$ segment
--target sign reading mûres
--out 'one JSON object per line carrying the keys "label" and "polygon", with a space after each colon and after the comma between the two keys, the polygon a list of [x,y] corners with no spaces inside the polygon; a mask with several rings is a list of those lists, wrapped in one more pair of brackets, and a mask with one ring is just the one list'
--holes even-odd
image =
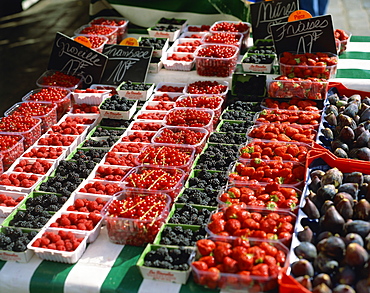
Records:
{"label": "sign reading m\u00fbres", "polygon": [[264,1],[250,5],[251,15],[251,21],[253,32],[253,40],[255,41],[259,39],[272,39],[271,30],[271,25],[286,22],[291,14],[298,9],[298,0],[283,0],[279,1]]}

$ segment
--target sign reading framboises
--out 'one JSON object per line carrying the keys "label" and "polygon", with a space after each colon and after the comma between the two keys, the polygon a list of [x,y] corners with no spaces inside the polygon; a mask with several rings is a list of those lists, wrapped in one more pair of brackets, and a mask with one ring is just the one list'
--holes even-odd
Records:
{"label": "sign reading framboises", "polygon": [[48,67],[49,70],[58,70],[70,75],[81,77],[83,81],[82,87],[86,88],[95,83],[100,83],[101,78],[108,60],[108,57],[86,46],[59,32],[57,32],[50,57]]}
{"label": "sign reading framboises", "polygon": [[153,47],[126,46],[124,45],[104,45],[103,52],[108,58],[107,65],[103,74],[102,81],[105,84],[118,85],[125,81],[140,82],[145,82],[153,50]]}

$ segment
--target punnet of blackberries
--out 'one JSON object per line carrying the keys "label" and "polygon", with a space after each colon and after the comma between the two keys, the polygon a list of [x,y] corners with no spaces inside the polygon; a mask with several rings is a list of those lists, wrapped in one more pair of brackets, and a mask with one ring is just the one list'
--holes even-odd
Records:
{"label": "punnet of blackberries", "polygon": [[235,144],[217,144],[213,145],[209,145],[206,149],[198,158],[194,169],[198,169],[224,171],[228,170],[230,164],[236,160],[238,152],[239,145]]}
{"label": "punnet of blackberries", "polygon": [[84,179],[80,178],[79,178],[78,174],[74,173],[71,173],[64,177],[60,175],[57,175],[53,177],[49,177],[46,181],[42,182],[40,185],[37,189],[40,191],[42,191],[50,193],[57,193],[63,196],[67,196],[68,197],[74,192]]}
{"label": "punnet of blackberries", "polygon": [[263,55],[252,54],[252,55],[245,57],[242,62],[245,63],[262,64],[271,64],[274,60],[275,56]]}
{"label": "punnet of blackberries", "polygon": [[201,189],[209,188],[214,190],[218,190],[224,187],[227,182],[227,173],[222,171],[199,170],[198,170],[193,171],[193,176],[189,178],[187,183],[190,188],[194,188]]}
{"label": "punnet of blackberries", "polygon": [[55,194],[34,194],[34,195],[28,198],[27,199],[25,203],[26,205],[26,209],[30,208],[31,207],[35,207],[39,205],[44,208],[44,210],[50,211],[54,212],[59,210],[64,204],[67,201],[68,197],[64,196],[59,196]]}
{"label": "punnet of blackberries", "polygon": [[91,136],[92,137],[118,137],[122,135],[125,131],[125,129],[121,128],[117,129],[111,128],[106,128],[101,126],[97,126]]}
{"label": "punnet of blackberries", "polygon": [[183,271],[187,271],[190,267],[188,263],[191,256],[193,252],[193,249],[183,247],[175,248],[160,247],[155,250],[150,250],[144,257],[144,266],[149,267],[161,268],[165,269]]}
{"label": "punnet of blackberries", "polygon": [[114,127],[123,128],[127,128],[133,120],[133,119],[128,120],[120,119],[102,118],[102,120],[100,122],[100,126]]}
{"label": "punnet of blackberries", "polygon": [[245,142],[246,140],[245,134],[229,132],[212,132],[209,138],[209,142],[215,143],[226,144],[235,144],[239,145]]}
{"label": "punnet of blackberries", "polygon": [[258,112],[262,110],[261,109],[260,102],[251,102],[245,101],[235,100],[228,105],[227,110],[242,111],[254,112]]}
{"label": "punnet of blackberries", "polygon": [[184,203],[198,205],[208,206],[212,206],[213,207],[218,205],[217,198],[219,191],[220,190],[215,190],[207,186],[207,187],[201,190],[200,189],[190,188],[185,188],[177,199],[177,203]]}
{"label": "punnet of blackberries", "polygon": [[34,230],[32,231],[23,231],[23,230],[19,228],[6,227],[1,230],[0,235],[0,250],[3,250],[17,252],[23,252],[27,250],[27,244],[36,236],[38,232]]}
{"label": "punnet of blackberries", "polygon": [[185,204],[181,207],[177,207],[174,212],[171,218],[169,219],[168,223],[178,224],[195,225],[202,225],[206,223],[209,219],[211,212],[209,209],[205,208],[199,208],[199,209],[195,207],[190,204]]}
{"label": "punnet of blackberries", "polygon": [[36,229],[40,229],[49,221],[52,216],[52,214],[44,209],[41,205],[35,205],[37,206],[27,208],[26,210],[18,210],[15,214],[13,218],[9,221],[9,226],[14,227],[27,228]]}
{"label": "punnet of blackberries", "polygon": [[153,47],[155,51],[156,50],[161,50],[164,46],[167,40],[166,38],[150,38],[142,37],[139,42],[139,46]]}
{"label": "punnet of blackberries", "polygon": [[106,110],[117,111],[129,111],[135,103],[137,101],[127,99],[126,97],[121,97],[118,95],[114,95],[109,98],[105,99],[103,103],[100,105],[100,109]]}
{"label": "punnet of blackberries", "polygon": [[220,132],[224,132],[241,133],[245,134],[247,132],[248,128],[254,125],[254,121],[253,120],[249,120],[247,121],[237,122],[223,121],[219,129]]}
{"label": "punnet of blackberries", "polygon": [[204,239],[207,233],[204,225],[199,227],[200,228],[194,229],[186,228],[186,226],[177,225],[170,226],[172,225],[166,225],[163,229],[161,233],[160,244],[165,245],[188,246],[194,246],[196,242],[201,239]]}
{"label": "punnet of blackberries", "polygon": [[96,165],[93,161],[87,161],[80,159],[79,159],[75,161],[73,160],[61,160],[58,166],[55,171],[55,175],[59,175],[63,177],[67,176],[71,174],[75,174],[80,178],[87,178]]}
{"label": "punnet of blackberries", "polygon": [[243,110],[238,111],[232,110],[231,111],[227,110],[228,111],[224,111],[221,116],[221,119],[225,120],[248,121],[253,121],[254,115],[255,117],[255,112],[251,112]]}
{"label": "punnet of blackberries", "polygon": [[[127,81],[127,82],[121,84],[120,86],[120,90],[130,90],[141,91],[145,91],[149,90],[152,85],[153,84],[138,82]],[[165,42],[165,39],[164,40]]]}
{"label": "punnet of blackberries", "polygon": [[92,138],[86,139],[83,143],[82,147],[86,148],[91,147],[89,148],[94,148],[98,147],[103,148],[109,148],[115,144],[118,141],[119,137],[113,136],[109,136],[111,137],[103,138]]}
{"label": "punnet of blackberries", "polygon": [[90,148],[92,149],[77,149],[75,153],[73,155],[71,159],[73,160],[77,160],[81,159],[85,161],[91,161],[95,163],[100,163],[103,158],[108,151],[107,149],[96,149]]}

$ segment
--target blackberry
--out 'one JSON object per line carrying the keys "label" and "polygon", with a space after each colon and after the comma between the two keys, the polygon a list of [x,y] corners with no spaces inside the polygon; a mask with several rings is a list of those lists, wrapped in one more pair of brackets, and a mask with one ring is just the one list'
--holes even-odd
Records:
{"label": "blackberry", "polygon": [[105,110],[120,111],[127,111],[131,109],[135,102],[134,100],[128,100],[128,99],[124,97],[120,97],[119,95],[114,95],[109,98],[105,99],[103,103],[100,106],[100,108]]}
{"label": "blackberry", "polygon": [[5,235],[6,234],[0,233],[0,248],[3,249],[12,241],[10,237]]}
{"label": "blackberry", "polygon": [[155,51],[156,50],[161,50],[164,46],[166,42],[166,39],[158,38],[151,38],[143,37],[145,38],[141,38],[139,42],[139,46],[146,46],[153,47]]}
{"label": "blackberry", "polygon": [[186,270],[190,268],[187,263],[190,257],[192,250],[187,249],[183,247],[176,249],[168,249],[165,247],[161,247],[156,250],[149,251],[144,257],[144,265],[147,266],[161,268],[169,269]]}
{"label": "blackberry", "polygon": [[224,121],[221,126],[220,128],[220,132],[226,132],[241,133],[245,134],[247,132],[248,128],[254,125],[254,122],[252,121],[246,121],[239,123]]}
{"label": "blackberry", "polygon": [[86,161],[100,162],[102,158],[103,158],[107,151],[102,149],[87,149],[85,150],[77,150],[75,154],[73,155],[72,160],[76,160],[80,158]]}
{"label": "blackberry", "polygon": [[133,119],[128,120],[114,119],[107,118],[103,118],[100,122],[100,126],[116,127],[123,128],[127,128],[133,120]]}
{"label": "blackberry", "polygon": [[193,225],[197,225],[198,217],[199,215],[203,215],[203,213],[210,215],[210,211],[207,209],[202,208],[198,210],[198,209],[194,207],[187,203],[182,207],[180,207],[176,209],[173,215],[169,220],[169,223],[182,224]]}
{"label": "blackberry", "polygon": [[201,170],[194,174],[195,177],[189,178],[188,185],[189,183],[189,187],[194,188],[205,188],[210,187],[215,190],[220,189],[226,184],[227,180],[227,176],[226,172],[211,172],[208,170]]}
{"label": "blackberry", "polygon": [[96,130],[92,133],[91,137],[103,137],[107,136],[118,137],[122,135],[124,133],[125,129],[115,129],[105,128],[101,126],[100,126],[95,129]]}
{"label": "blackberry", "polygon": [[58,211],[66,201],[68,199],[65,197],[60,197],[63,199],[59,199],[57,195],[55,194],[40,194],[42,195],[37,195],[36,194],[34,198],[31,197],[26,200],[26,208],[30,210],[30,207],[33,212],[36,206],[40,206],[45,210],[54,211]]}
{"label": "blackberry", "polygon": [[227,120],[246,121],[253,121],[253,120],[255,113],[256,112],[240,111],[224,111],[222,115],[221,114],[221,119]]}

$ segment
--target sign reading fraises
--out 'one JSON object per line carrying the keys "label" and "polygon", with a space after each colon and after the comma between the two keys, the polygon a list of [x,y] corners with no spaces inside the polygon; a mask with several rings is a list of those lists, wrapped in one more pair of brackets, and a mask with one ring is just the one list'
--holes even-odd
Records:
{"label": "sign reading fraises", "polygon": [[335,54],[337,53],[334,35],[333,23],[331,15],[325,15],[316,17],[303,19],[295,21],[272,25],[271,28],[275,49],[277,54],[288,51],[299,53],[314,52],[329,52]]}
{"label": "sign reading fraises", "polygon": [[282,0],[280,1],[264,1],[256,3],[250,5],[251,17],[251,21],[253,32],[253,40],[255,41],[259,39],[272,39],[271,29],[271,25],[276,24],[287,22],[289,17],[292,13],[298,9],[298,0]]}
{"label": "sign reading fraises", "polygon": [[125,45],[104,45],[103,52],[108,58],[108,62],[102,77],[102,83],[105,84],[117,85],[125,81],[140,82],[145,82],[153,50],[153,47],[123,46]]}
{"label": "sign reading fraises", "polygon": [[59,32],[57,32],[56,36],[50,57],[48,67],[49,70],[59,70],[67,74],[81,77],[83,81],[83,87],[86,88],[95,83],[99,83],[108,60],[108,57],[86,46]]}

